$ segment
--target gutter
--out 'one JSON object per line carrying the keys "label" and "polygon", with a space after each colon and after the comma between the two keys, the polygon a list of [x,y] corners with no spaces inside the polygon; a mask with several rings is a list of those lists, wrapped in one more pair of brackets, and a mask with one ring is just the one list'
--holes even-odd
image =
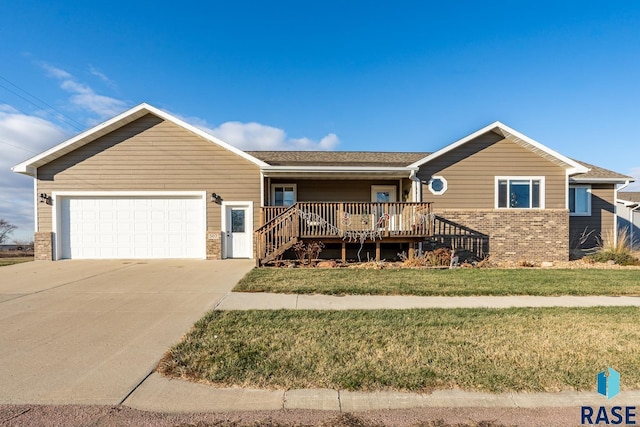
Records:
{"label": "gutter", "polygon": [[618,199],[618,192],[624,189],[631,184],[631,180],[627,179],[623,185],[619,188],[615,188],[614,193],[614,230],[613,236],[614,242],[614,246],[617,246],[618,240]]}
{"label": "gutter", "polygon": [[630,238],[629,236],[630,242],[630,249],[634,251],[634,230],[635,226],[634,219],[634,213],[640,209],[640,204],[636,204],[635,207],[630,208],[629,218],[630,226]]}
{"label": "gutter", "polygon": [[281,174],[306,174],[325,174],[329,175],[336,174],[353,174],[388,175],[396,176],[406,178],[410,178],[412,174],[416,172],[419,168],[403,167],[382,167],[360,166],[265,166],[260,169],[264,176],[268,177],[273,176],[277,176]]}

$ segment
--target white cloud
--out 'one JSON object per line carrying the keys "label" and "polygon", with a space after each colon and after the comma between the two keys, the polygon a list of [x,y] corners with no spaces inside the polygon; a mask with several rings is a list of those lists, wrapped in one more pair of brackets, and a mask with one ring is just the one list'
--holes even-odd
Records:
{"label": "white cloud", "polygon": [[33,239],[33,178],[16,174],[11,171],[11,167],[45,150],[67,138],[69,135],[59,127],[43,118],[33,115],[26,115],[19,112],[9,105],[0,105],[0,189],[0,217],[7,220],[19,228],[11,235],[11,239],[28,240]]}
{"label": "white cloud", "polygon": [[226,122],[215,128],[208,128],[202,121],[195,120],[196,125],[212,135],[234,146],[244,150],[333,150],[339,143],[339,139],[335,134],[331,133],[316,141],[306,137],[300,138],[289,138],[284,130],[254,122],[245,123],[234,121]]}
{"label": "white cloud", "polygon": [[71,74],[63,70],[45,63],[40,63],[41,67],[45,69],[48,72],[51,77],[54,77],[60,79],[72,79],[73,77]]}
{"label": "white cloud", "polygon": [[89,72],[93,75],[97,77],[105,83],[112,87],[115,86],[115,82],[111,80],[108,76],[96,68],[92,65],[89,65]]}
{"label": "white cloud", "polygon": [[[45,63],[39,64],[47,71],[49,75],[61,81],[60,87],[73,95],[69,99],[72,105],[98,115],[100,119],[105,119],[117,115],[126,109],[127,104],[123,101],[115,98],[97,94],[93,89],[85,84],[78,82],[74,76],[66,71]],[[96,72],[106,78],[103,73]],[[91,124],[94,124],[92,120]]]}

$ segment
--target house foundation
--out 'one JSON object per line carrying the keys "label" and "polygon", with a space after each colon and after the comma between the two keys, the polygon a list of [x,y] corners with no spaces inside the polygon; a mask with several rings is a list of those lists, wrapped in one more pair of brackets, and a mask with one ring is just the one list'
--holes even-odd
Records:
{"label": "house foundation", "polygon": [[[569,259],[569,211],[564,209],[528,210],[508,210],[482,209],[470,210],[447,209],[435,211],[436,217],[444,219],[448,223],[465,229],[470,233],[487,236],[487,253],[495,261],[518,261],[522,260],[538,262],[547,261],[565,261]],[[442,239],[444,244],[447,236],[435,230],[436,238]],[[451,238],[455,237],[452,233]]]}
{"label": "house foundation", "polygon": [[34,259],[36,260],[49,261],[53,260],[53,232],[35,232],[34,237]]}

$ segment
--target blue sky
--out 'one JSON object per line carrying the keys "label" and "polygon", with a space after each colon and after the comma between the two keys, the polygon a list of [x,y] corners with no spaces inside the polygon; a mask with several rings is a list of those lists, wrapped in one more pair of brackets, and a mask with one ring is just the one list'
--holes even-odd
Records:
{"label": "blue sky", "polygon": [[13,238],[30,239],[32,231],[32,179],[11,173],[7,168],[142,101],[179,116],[240,147],[255,149],[317,149],[395,151],[434,151],[494,121],[499,120],[563,154],[640,178],[640,3],[628,1],[589,2],[585,1],[332,2],[271,1],[267,2],[179,2],[62,1],[40,2],[24,0],[3,7],[0,16],[0,161],[0,216],[20,226]]}

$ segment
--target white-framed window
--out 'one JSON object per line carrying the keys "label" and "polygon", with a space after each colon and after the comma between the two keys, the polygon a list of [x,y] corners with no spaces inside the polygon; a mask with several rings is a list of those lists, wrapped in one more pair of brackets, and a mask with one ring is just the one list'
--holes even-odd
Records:
{"label": "white-framed window", "polygon": [[447,180],[442,176],[432,176],[428,183],[428,187],[431,193],[435,195],[440,195],[444,194],[447,190],[448,186]]}
{"label": "white-framed window", "polygon": [[587,185],[570,185],[569,188],[568,203],[569,211],[571,216],[591,216],[591,186]]}
{"label": "white-framed window", "polygon": [[544,177],[514,176],[508,177],[497,176],[495,183],[495,207],[501,209],[544,209],[545,182]]}
{"label": "white-framed window", "polygon": [[297,184],[284,184],[278,183],[271,185],[271,206],[290,206],[297,202]]}

